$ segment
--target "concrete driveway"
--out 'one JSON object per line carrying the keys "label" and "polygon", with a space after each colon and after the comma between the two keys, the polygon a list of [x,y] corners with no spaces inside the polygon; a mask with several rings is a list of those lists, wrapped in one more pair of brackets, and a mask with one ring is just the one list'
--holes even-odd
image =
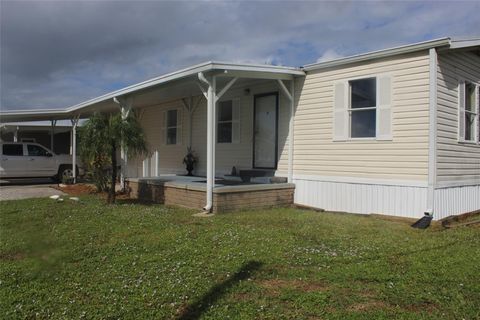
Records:
{"label": "concrete driveway", "polygon": [[50,179],[19,179],[17,180],[0,180],[0,201],[7,200],[13,200],[31,198],[48,197],[55,194],[60,195],[66,195],[60,191],[51,187],[56,186]]}

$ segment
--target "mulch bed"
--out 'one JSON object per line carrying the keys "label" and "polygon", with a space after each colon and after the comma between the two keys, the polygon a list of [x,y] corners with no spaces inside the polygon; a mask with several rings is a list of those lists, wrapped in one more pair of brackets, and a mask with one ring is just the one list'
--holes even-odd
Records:
{"label": "mulch bed", "polygon": [[[109,193],[105,192],[98,192],[96,187],[93,184],[81,183],[70,185],[66,185],[60,184],[54,188],[66,193],[71,196],[78,196],[92,194],[97,194],[102,198],[107,199]],[[128,195],[120,192],[116,192],[116,198],[120,200],[123,199],[130,199]]]}
{"label": "mulch bed", "polygon": [[72,196],[78,196],[88,194],[93,194],[97,193],[97,190],[95,186],[91,184],[77,183],[79,184],[69,185],[62,185],[60,184],[54,188],[68,194]]}

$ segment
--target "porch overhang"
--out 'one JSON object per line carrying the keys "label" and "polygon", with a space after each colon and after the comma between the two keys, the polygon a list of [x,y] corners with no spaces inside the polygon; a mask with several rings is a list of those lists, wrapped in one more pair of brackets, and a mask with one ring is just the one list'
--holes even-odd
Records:
{"label": "porch overhang", "polygon": [[[242,81],[263,80],[272,80],[278,83],[281,91],[290,102],[289,140],[289,174],[288,181],[292,183],[293,133],[294,95],[294,81],[296,77],[305,77],[305,72],[298,68],[267,65],[243,64],[220,62],[207,62],[158,77],[118,90],[64,109],[25,110],[0,112],[0,122],[15,122],[48,120],[53,121],[67,119],[72,120],[73,152],[73,161],[75,165],[75,155],[76,151],[75,134],[79,118],[87,118],[96,112],[108,113],[119,112],[128,114],[131,109],[142,108],[156,105],[165,102],[204,94],[207,101],[208,118],[207,127],[208,136],[207,141],[207,203],[204,210],[210,211],[212,207],[212,198],[214,185],[215,169],[215,106],[218,99],[234,84]],[[122,167],[126,166],[126,158],[122,153]],[[290,90],[288,90],[283,81],[290,81]],[[121,181],[124,181],[123,168]],[[217,88],[222,88],[218,93]]]}
{"label": "porch overhang", "polygon": [[78,117],[87,118],[95,112],[119,112],[118,104],[113,101],[114,98],[125,97],[135,97],[133,108],[149,106],[153,101],[158,102],[172,100],[186,95],[196,95],[201,94],[196,83],[198,79],[197,75],[201,72],[208,76],[215,76],[220,79],[233,77],[255,79],[290,80],[296,77],[305,77],[305,72],[298,68],[268,65],[243,64],[211,61],[186,68],[120,89],[63,109],[33,109],[0,111],[0,123],[13,122],[71,119]]}

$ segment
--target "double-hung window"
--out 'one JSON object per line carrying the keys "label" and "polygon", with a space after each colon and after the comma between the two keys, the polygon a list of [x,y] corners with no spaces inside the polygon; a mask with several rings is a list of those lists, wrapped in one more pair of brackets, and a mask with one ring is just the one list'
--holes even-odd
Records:
{"label": "double-hung window", "polygon": [[376,110],[377,106],[376,87],[376,78],[368,78],[366,79],[353,80],[349,81],[349,99],[350,101],[349,106],[350,130],[350,138],[367,138],[376,137]]}
{"label": "double-hung window", "polygon": [[178,110],[176,109],[171,109],[173,110],[168,110],[166,113],[166,117],[165,121],[166,125],[166,144],[169,145],[173,145],[177,144],[178,136],[177,138],[178,124]]}
{"label": "double-hung window", "polygon": [[217,105],[216,121],[217,123],[217,143],[221,143],[225,144],[232,143],[240,143],[240,99],[232,99],[228,100],[219,101]]}
{"label": "double-hung window", "polygon": [[374,76],[368,76],[358,79],[347,79],[338,81],[334,84],[333,119],[333,141],[352,141],[360,139],[392,140],[392,77],[388,73]]}
{"label": "double-hung window", "polygon": [[232,100],[228,100],[219,102],[218,107],[218,111],[217,134],[217,143],[232,143],[233,115],[233,105]]}
{"label": "double-hung window", "polygon": [[473,142],[478,141],[479,119],[479,99],[478,86],[472,83],[468,82],[461,82],[460,85],[460,112],[459,117],[460,123],[459,128],[460,140],[468,142]]}

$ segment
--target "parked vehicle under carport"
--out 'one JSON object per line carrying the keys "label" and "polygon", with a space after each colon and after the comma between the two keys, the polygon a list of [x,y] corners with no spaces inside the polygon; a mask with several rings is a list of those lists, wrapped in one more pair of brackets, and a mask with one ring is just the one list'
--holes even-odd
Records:
{"label": "parked vehicle under carport", "polygon": [[[73,179],[72,157],[69,155],[58,155],[38,143],[14,142],[2,142],[0,145],[0,178],[26,178],[49,177],[57,181],[63,181]],[[81,166],[79,159],[76,159],[76,174],[81,176],[84,172]]]}

